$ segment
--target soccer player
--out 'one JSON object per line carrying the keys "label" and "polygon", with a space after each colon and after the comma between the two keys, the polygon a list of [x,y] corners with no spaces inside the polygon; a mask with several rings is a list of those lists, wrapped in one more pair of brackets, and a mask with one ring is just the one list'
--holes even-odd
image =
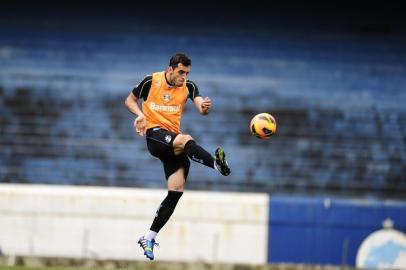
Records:
{"label": "soccer player", "polygon": [[[207,115],[211,108],[212,103],[209,97],[202,98],[195,83],[187,78],[191,68],[191,59],[183,53],[178,53],[171,57],[167,71],[157,72],[144,78],[132,91],[126,99],[125,104],[129,111],[137,116],[134,122],[135,131],[141,136],[146,135],[146,141],[148,149],[151,155],[162,161],[167,182],[168,193],[166,197],[161,203],[149,230],[139,239],[138,244],[142,247],[145,256],[151,260],[154,259],[153,249],[156,244],[155,240],[156,236],[169,219],[183,193],[190,165],[189,159],[215,169],[225,176],[230,175],[230,169],[226,160],[226,155],[221,147],[216,149],[214,157],[195,142],[191,135],[180,133],[180,120],[188,97],[193,102],[200,114]],[[142,99],[142,110],[138,105],[138,99]]]}

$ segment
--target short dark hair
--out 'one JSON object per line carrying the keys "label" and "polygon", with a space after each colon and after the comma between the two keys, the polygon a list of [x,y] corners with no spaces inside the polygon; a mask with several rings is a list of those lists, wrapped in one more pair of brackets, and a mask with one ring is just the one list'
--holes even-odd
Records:
{"label": "short dark hair", "polygon": [[179,63],[183,64],[185,66],[190,66],[192,61],[191,60],[186,54],[182,53],[176,53],[176,54],[172,56],[170,60],[169,65],[170,66],[174,69],[177,68]]}

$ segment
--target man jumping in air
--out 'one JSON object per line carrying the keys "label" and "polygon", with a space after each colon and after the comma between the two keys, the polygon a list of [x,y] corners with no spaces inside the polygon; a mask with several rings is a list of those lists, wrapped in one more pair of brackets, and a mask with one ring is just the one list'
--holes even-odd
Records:
{"label": "man jumping in air", "polygon": [[[187,99],[191,99],[201,115],[207,115],[211,108],[211,101],[209,97],[202,98],[195,83],[187,79],[191,66],[191,59],[181,52],[171,57],[167,71],[157,72],[144,78],[139,85],[135,87],[126,99],[125,104],[129,111],[137,116],[134,122],[136,132],[141,136],[146,135],[147,146],[151,155],[161,160],[167,181],[168,193],[160,205],[150,228],[138,241],[139,245],[143,248],[144,255],[151,260],[155,259],[153,251],[157,234],[169,219],[183,193],[190,165],[189,158],[196,162],[203,164],[218,171],[225,176],[230,175],[230,169],[226,160],[226,155],[221,147],[216,149],[214,157],[199,145],[195,141],[190,135],[181,133],[180,128],[180,121]],[[138,104],[138,99],[142,99],[142,110]]]}

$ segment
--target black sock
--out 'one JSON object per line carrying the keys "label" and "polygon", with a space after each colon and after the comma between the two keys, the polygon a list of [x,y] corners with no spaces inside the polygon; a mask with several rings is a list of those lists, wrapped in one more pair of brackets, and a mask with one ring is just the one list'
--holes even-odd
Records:
{"label": "black sock", "polygon": [[183,193],[184,192],[181,192],[169,190],[168,194],[164,200],[163,200],[156,213],[155,219],[154,220],[150,228],[150,230],[158,233],[160,230],[166,223],[169,219],[173,212],[179,200]]}
{"label": "black sock", "polygon": [[214,168],[214,159],[210,153],[209,153],[204,149],[200,146],[196,144],[195,140],[190,140],[185,144],[184,151],[189,158],[196,162],[198,162],[212,168]]}

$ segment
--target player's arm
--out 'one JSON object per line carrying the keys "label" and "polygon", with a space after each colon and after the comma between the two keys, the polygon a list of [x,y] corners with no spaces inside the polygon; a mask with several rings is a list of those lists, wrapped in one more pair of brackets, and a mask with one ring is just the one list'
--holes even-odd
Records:
{"label": "player's arm", "polygon": [[146,129],[146,119],[141,109],[138,104],[139,97],[145,100],[147,98],[151,84],[152,76],[146,76],[140,84],[136,86],[128,96],[125,101],[125,105],[129,111],[137,116],[133,123],[137,133],[141,136],[145,135]]}
{"label": "player's arm", "polygon": [[129,111],[137,116],[142,116],[143,114],[142,110],[141,109],[138,104],[138,102],[139,98],[137,97],[132,93],[130,93],[126,99],[125,101],[125,105]]}
{"label": "player's arm", "polygon": [[188,80],[186,85],[187,85],[189,92],[189,98],[191,99],[201,115],[208,115],[210,108],[211,110],[211,101],[209,97],[202,98],[200,95],[197,85],[192,81]]}

